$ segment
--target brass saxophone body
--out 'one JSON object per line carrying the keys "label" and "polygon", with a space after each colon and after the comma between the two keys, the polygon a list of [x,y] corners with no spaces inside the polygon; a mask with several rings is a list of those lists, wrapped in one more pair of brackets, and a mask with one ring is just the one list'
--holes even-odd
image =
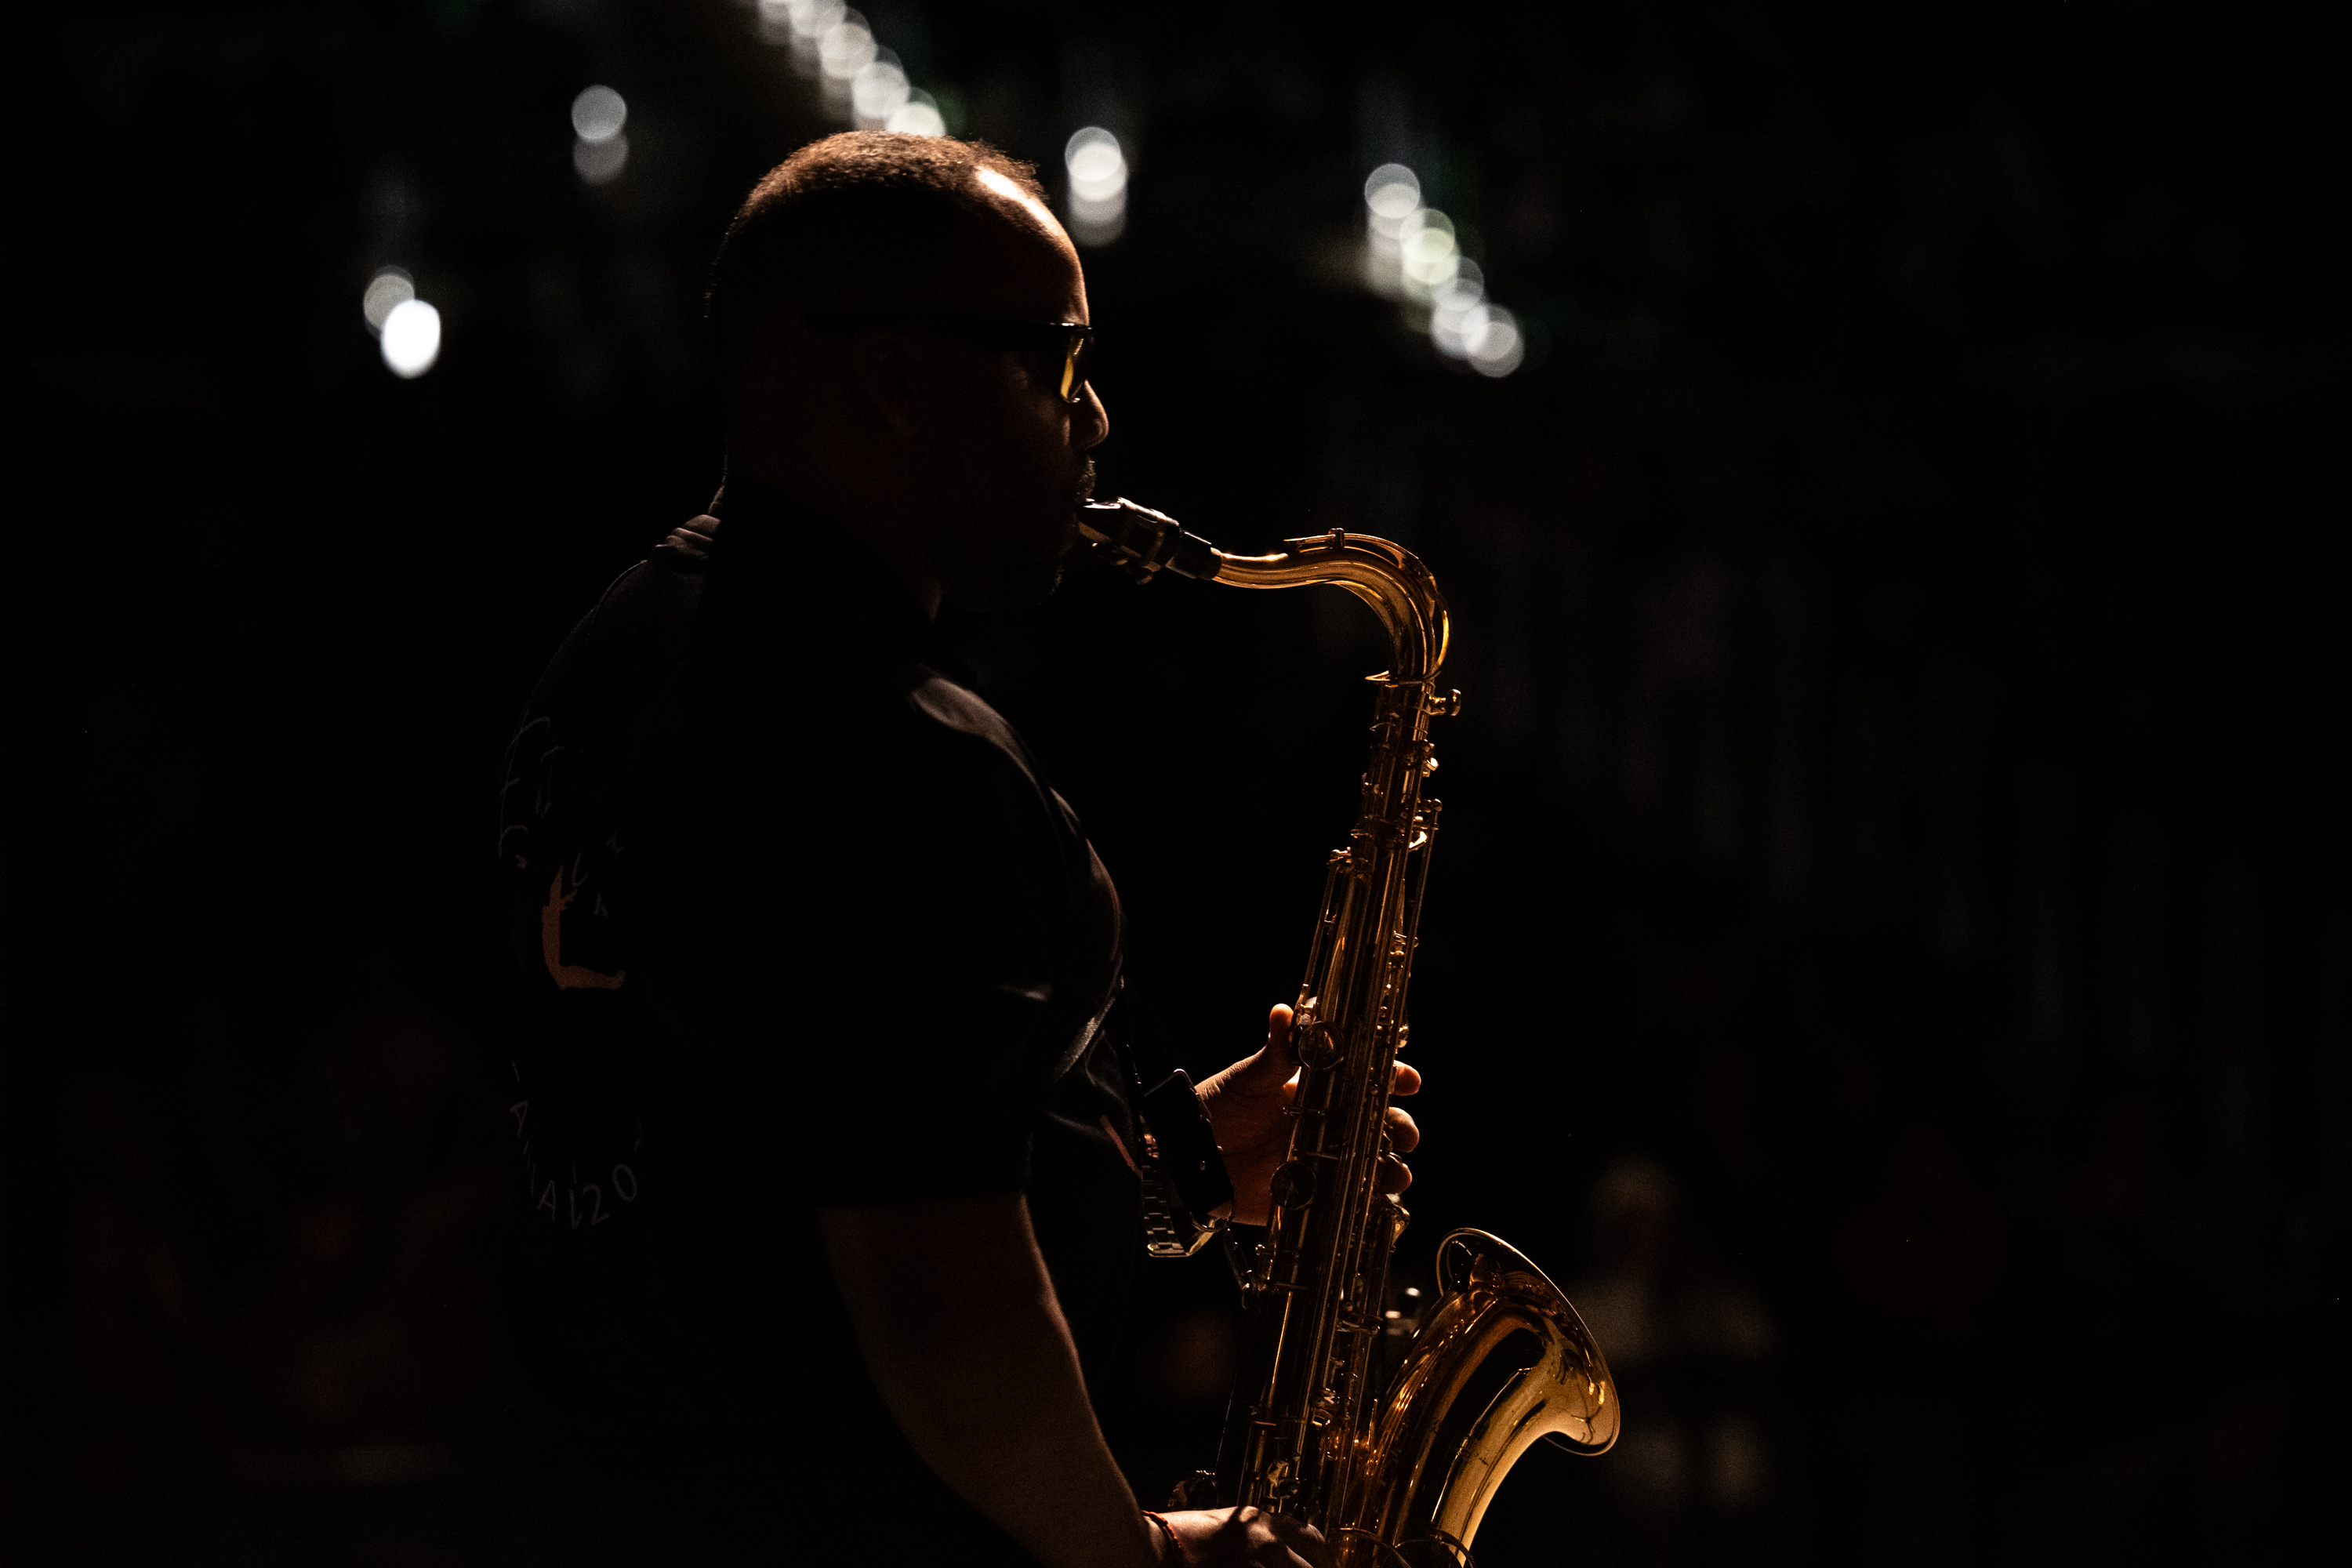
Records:
{"label": "brass saxophone body", "polygon": [[1484,1231],[1455,1230],[1439,1247],[1439,1295],[1381,1389],[1371,1387],[1384,1331],[1389,1260],[1408,1215],[1377,1186],[1393,1063],[1408,1039],[1406,999],[1439,805],[1422,792],[1435,765],[1428,722],[1458,711],[1459,694],[1436,686],[1450,635],[1445,602],[1432,574],[1413,554],[1385,540],[1341,532],[1290,541],[1279,553],[1244,558],[1218,551],[1163,515],[1123,500],[1081,508],[1080,530],[1096,549],[1143,582],[1164,571],[1240,587],[1275,589],[1329,583],[1370,605],[1391,639],[1391,665],[1377,676],[1370,756],[1349,841],[1332,854],[1293,1026],[1301,1068],[1289,1157],[1275,1174],[1271,1224],[1244,1279],[1248,1325],[1211,1501],[1253,1505],[1301,1518],[1325,1532],[1339,1568],[1469,1563],[1471,1544],[1493,1493],[1527,1447],[1546,1436],[1580,1453],[1602,1453],[1618,1435],[1619,1401],[1603,1357],[1565,1296],[1525,1257]]}

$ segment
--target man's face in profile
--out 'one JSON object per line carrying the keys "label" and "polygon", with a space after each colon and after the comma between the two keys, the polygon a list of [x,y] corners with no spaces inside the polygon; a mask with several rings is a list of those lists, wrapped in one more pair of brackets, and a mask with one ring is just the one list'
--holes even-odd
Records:
{"label": "man's face in profile", "polygon": [[[1094,474],[1088,451],[1108,431],[1108,417],[1091,387],[1073,405],[1060,396],[1061,360],[1049,353],[1002,349],[943,336],[939,348],[949,405],[924,488],[931,499],[927,526],[947,599],[963,608],[990,612],[1036,604],[1051,594],[1059,582],[1063,560],[1077,541],[1075,509],[1091,496]],[[1089,321],[1082,271],[1068,241],[1043,213],[1025,201],[985,247],[970,313],[978,319],[1024,326]]]}

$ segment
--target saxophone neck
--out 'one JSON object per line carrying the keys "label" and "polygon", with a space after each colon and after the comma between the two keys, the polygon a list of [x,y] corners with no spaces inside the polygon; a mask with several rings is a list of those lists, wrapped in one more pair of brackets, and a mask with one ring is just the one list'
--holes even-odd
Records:
{"label": "saxophone neck", "polygon": [[1446,710],[1433,681],[1446,655],[1451,626],[1444,599],[1433,575],[1414,554],[1391,541],[1334,529],[1327,534],[1286,541],[1282,551],[1246,557],[1223,552],[1166,515],[1123,499],[1082,506],[1078,510],[1078,529],[1094,552],[1144,584],[1164,572],[1243,588],[1276,589],[1327,584],[1341,587],[1374,609],[1391,639],[1392,661],[1387,679],[1391,684],[1422,686],[1435,711]]}

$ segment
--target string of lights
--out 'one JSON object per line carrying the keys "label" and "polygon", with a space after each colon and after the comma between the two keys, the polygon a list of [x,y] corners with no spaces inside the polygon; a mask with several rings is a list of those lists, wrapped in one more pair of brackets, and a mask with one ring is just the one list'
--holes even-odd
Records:
{"label": "string of lights", "polygon": [[[1524,359],[1525,339],[1512,313],[1486,298],[1482,269],[1463,252],[1455,226],[1446,214],[1423,203],[1421,183],[1410,167],[1390,163],[1374,170],[1365,183],[1364,279],[1376,293],[1402,302],[1408,325],[1427,333],[1435,350],[1490,377],[1508,376]],[[947,133],[947,121],[937,96],[914,86],[898,55],[879,44],[865,16],[838,0],[751,0],[759,38],[787,54],[795,75],[818,83],[827,111],[856,127],[937,136]],[[1125,232],[1129,168],[1126,151],[1113,132],[1088,125],[1073,133],[1064,147],[1068,229],[1076,243],[1092,247],[1110,245]],[[389,266],[376,272],[364,291],[363,312],[388,369],[406,380],[424,374],[437,361],[441,334],[439,312],[417,297],[409,273]],[[620,178],[629,163],[628,106],[616,89],[598,83],[581,90],[570,106],[574,170],[584,184],[603,187]]]}
{"label": "string of lights", "polygon": [[866,17],[839,0],[757,0],[758,35],[770,45],[788,49],[793,69],[803,78],[819,81],[827,110],[860,128],[940,136],[947,129],[938,98],[913,86],[898,55],[878,44]]}
{"label": "string of lights", "polygon": [[1423,204],[1421,182],[1408,166],[1390,163],[1372,171],[1364,186],[1367,233],[1364,255],[1366,282],[1379,294],[1402,301],[1409,324],[1426,331],[1438,352],[1493,378],[1509,374],[1524,360],[1524,338],[1512,313],[1486,300],[1482,268],[1462,253],[1455,225],[1444,212]]}

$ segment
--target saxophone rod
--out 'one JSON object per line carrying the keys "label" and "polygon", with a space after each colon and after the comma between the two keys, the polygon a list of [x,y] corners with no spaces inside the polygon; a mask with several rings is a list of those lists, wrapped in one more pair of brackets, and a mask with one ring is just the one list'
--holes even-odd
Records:
{"label": "saxophone rod", "polygon": [[1402,681],[1427,682],[1444,660],[1449,637],[1444,600],[1421,563],[1390,541],[1334,531],[1327,539],[1292,540],[1290,549],[1265,556],[1243,556],[1222,552],[1165,514],[1123,499],[1084,504],[1076,510],[1079,532],[1097,554],[1105,556],[1139,582],[1149,583],[1162,573],[1248,588],[1276,588],[1328,584],[1344,588],[1374,608],[1389,633],[1398,655],[1391,673]]}

